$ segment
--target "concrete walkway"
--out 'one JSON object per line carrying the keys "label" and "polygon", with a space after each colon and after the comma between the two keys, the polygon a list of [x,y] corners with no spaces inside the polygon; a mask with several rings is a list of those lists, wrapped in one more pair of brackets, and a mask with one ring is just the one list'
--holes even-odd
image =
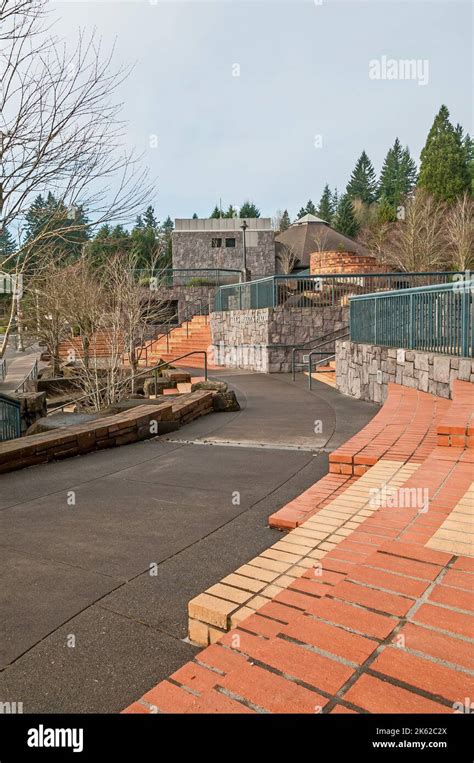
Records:
{"label": "concrete walkway", "polygon": [[36,347],[30,348],[22,352],[12,349],[7,349],[5,356],[7,363],[7,374],[5,380],[0,382],[0,392],[8,395],[12,395],[31,370],[36,360],[38,360],[42,352]]}
{"label": "concrete walkway", "polygon": [[25,712],[117,712],[190,659],[197,650],[186,641],[187,601],[276,541],[280,533],[267,527],[267,517],[327,472],[327,453],[367,423],[378,407],[346,398],[317,382],[311,394],[301,379],[294,385],[287,376],[267,376],[237,372],[224,376],[235,390],[243,408],[239,413],[209,415],[170,435],[168,440],[158,439],[8,474],[0,480],[1,603],[4,629],[0,657],[0,696],[3,701],[23,701]]}

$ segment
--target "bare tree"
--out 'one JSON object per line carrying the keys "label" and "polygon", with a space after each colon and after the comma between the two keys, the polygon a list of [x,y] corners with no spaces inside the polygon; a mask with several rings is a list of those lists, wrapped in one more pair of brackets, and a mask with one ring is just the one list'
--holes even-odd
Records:
{"label": "bare tree", "polygon": [[471,197],[466,193],[456,201],[456,203],[447,210],[445,224],[445,232],[450,261],[451,266],[456,270],[463,270],[472,269],[474,265],[474,203]]}
{"label": "bare tree", "polygon": [[366,248],[368,252],[376,258],[378,262],[385,265],[387,261],[387,254],[386,250],[392,230],[395,224],[387,221],[381,221],[362,229],[359,235],[358,239],[362,245]]}
{"label": "bare tree", "polygon": [[61,362],[60,353],[60,346],[68,331],[69,324],[68,305],[65,296],[65,284],[73,275],[70,268],[65,267],[52,251],[47,260],[45,255],[42,269],[29,280],[28,287],[23,300],[22,320],[23,324],[22,329],[27,337],[32,341],[38,341],[47,347],[51,357],[52,376],[58,376]]}
{"label": "bare tree", "polygon": [[[26,212],[35,195],[51,191],[58,201],[58,207],[67,211],[60,233],[70,239],[85,228],[76,219],[74,211],[78,206],[89,209],[95,219],[87,225],[93,228],[106,222],[129,221],[150,196],[151,190],[146,171],[140,168],[140,158],[125,149],[125,126],[120,117],[120,104],[114,101],[117,89],[130,72],[128,68],[112,69],[112,51],[104,52],[95,32],[87,36],[81,31],[75,48],[71,51],[53,33],[48,18],[46,0],[0,0],[0,82],[0,230],[12,223],[17,229],[23,227]],[[48,261],[52,235],[59,236],[53,218],[35,238],[21,245],[19,251],[1,258],[0,269],[25,274],[34,252],[36,268],[39,253],[44,252]],[[5,337],[0,356],[6,347]]]}
{"label": "bare tree", "polygon": [[446,247],[443,221],[445,209],[443,204],[439,202],[419,188],[411,199],[407,202],[404,220],[400,220],[393,226],[385,246],[387,261],[395,270],[413,272],[419,272],[437,270],[446,266]]}
{"label": "bare tree", "polygon": [[298,261],[298,257],[293,246],[281,244],[278,248],[277,260],[279,268],[279,272],[286,275],[291,273],[294,269],[296,264]]}

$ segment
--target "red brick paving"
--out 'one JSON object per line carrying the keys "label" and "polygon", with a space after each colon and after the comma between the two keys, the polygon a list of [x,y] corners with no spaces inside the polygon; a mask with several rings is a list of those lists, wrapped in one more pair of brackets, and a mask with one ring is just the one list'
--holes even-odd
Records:
{"label": "red brick paving", "polygon": [[[339,452],[353,465],[368,465],[369,457],[420,461],[420,467],[403,486],[429,489],[429,510],[425,513],[417,507],[382,507],[321,559],[321,575],[310,569],[268,603],[171,676],[126,709],[126,713],[151,712],[218,713],[224,712],[363,713],[453,713],[453,704],[474,695],[474,559],[424,547],[472,483],[473,460],[465,457],[468,448],[436,443],[438,422],[449,427],[449,401],[431,400],[432,396],[391,389],[384,417],[380,414]],[[300,516],[312,513],[311,496],[304,494]],[[283,518],[291,528],[302,518],[290,514]],[[466,414],[462,405],[455,407],[456,422]],[[464,400],[468,392],[458,384],[456,390]],[[323,494],[313,490],[314,502]]]}

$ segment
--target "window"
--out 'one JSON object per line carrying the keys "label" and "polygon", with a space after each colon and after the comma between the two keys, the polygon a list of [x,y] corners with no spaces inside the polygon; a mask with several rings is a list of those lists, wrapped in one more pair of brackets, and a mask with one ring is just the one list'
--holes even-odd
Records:
{"label": "window", "polygon": [[235,248],[236,239],[234,238],[226,238],[225,241],[225,245],[228,249],[230,247]]}
{"label": "window", "polygon": [[222,245],[222,238],[212,238],[212,240],[211,244],[212,248],[220,248]]}

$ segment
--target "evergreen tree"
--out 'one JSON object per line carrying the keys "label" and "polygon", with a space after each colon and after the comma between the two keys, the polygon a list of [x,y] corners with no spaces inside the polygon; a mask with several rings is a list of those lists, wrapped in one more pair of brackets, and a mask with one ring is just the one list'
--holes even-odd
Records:
{"label": "evergreen tree", "polygon": [[396,222],[396,208],[385,195],[380,197],[377,206],[377,223]]}
{"label": "evergreen tree", "polygon": [[240,209],[239,216],[241,218],[260,218],[260,211],[252,201],[246,200],[242,205]]}
{"label": "evergreen tree", "polygon": [[316,216],[317,215],[317,211],[315,206],[311,199],[309,199],[307,204],[306,207],[306,214],[311,214]]}
{"label": "evergreen tree", "polygon": [[319,204],[317,216],[329,224],[330,224],[333,216],[333,210],[332,197],[330,189],[328,184],[326,184],[323,191]]}
{"label": "evergreen tree", "polygon": [[467,133],[463,141],[463,145],[466,155],[466,160],[471,181],[471,196],[474,196],[474,140]]}
{"label": "evergreen tree", "polygon": [[287,209],[285,209],[280,220],[279,231],[280,232],[282,232],[286,230],[290,227],[291,223],[290,217]]}
{"label": "evergreen tree", "polygon": [[297,215],[297,219],[301,219],[302,217],[306,215],[306,207],[301,207]]}
{"label": "evergreen tree", "polygon": [[213,211],[210,216],[211,219],[218,219],[222,217],[221,212],[218,206],[216,205]]}
{"label": "evergreen tree", "polygon": [[[87,227],[88,219],[82,206],[72,206],[68,208],[63,202],[57,200],[50,191],[45,199],[42,195],[37,196],[30,206],[25,216],[26,222],[26,242],[31,244],[33,254],[46,246],[52,246],[59,256],[60,254],[72,260],[76,259],[80,256],[83,245],[90,239]],[[67,230],[73,226],[74,230]]]}
{"label": "evergreen tree", "polygon": [[143,216],[143,223],[145,228],[157,229],[159,223],[155,216],[153,206],[149,205],[147,208]]}
{"label": "evergreen tree", "polygon": [[130,236],[130,233],[121,225],[117,225],[112,229],[107,223],[100,227],[95,236],[88,244],[88,251],[94,262],[98,266],[105,263],[110,256],[129,251],[136,246],[136,236],[138,232],[143,233],[138,227],[134,229],[135,237]]}
{"label": "evergreen tree", "polygon": [[331,198],[331,206],[332,220],[333,220],[338,208],[339,204],[339,196],[337,188],[335,188]]}
{"label": "evergreen tree", "polygon": [[2,260],[8,257],[16,251],[16,247],[15,240],[9,231],[6,227],[0,230],[0,257]]}
{"label": "evergreen tree", "polygon": [[356,164],[346,189],[347,195],[352,199],[358,199],[367,204],[371,204],[377,198],[377,185],[375,171],[371,162],[365,151],[363,151]]}
{"label": "evergreen tree", "polygon": [[192,219],[199,219],[197,214],[195,211],[192,216]]}
{"label": "evergreen tree", "polygon": [[342,234],[354,238],[358,232],[358,224],[355,216],[351,197],[348,194],[344,194],[340,199],[334,220],[333,227]]}
{"label": "evergreen tree", "polygon": [[237,210],[230,204],[227,210],[223,216],[225,218],[231,219],[235,217],[237,217]]}
{"label": "evergreen tree", "polygon": [[448,108],[443,105],[436,116],[421,154],[420,170],[418,182],[418,186],[437,199],[451,203],[466,191],[471,191],[471,180],[466,149],[460,126],[455,129],[450,121]]}
{"label": "evergreen tree", "polygon": [[403,198],[411,192],[416,184],[416,164],[410,154],[408,147],[402,148],[400,141],[396,138],[394,144],[387,153],[382,168],[378,190],[379,196],[384,198],[384,204],[390,204],[395,211],[400,204]]}

